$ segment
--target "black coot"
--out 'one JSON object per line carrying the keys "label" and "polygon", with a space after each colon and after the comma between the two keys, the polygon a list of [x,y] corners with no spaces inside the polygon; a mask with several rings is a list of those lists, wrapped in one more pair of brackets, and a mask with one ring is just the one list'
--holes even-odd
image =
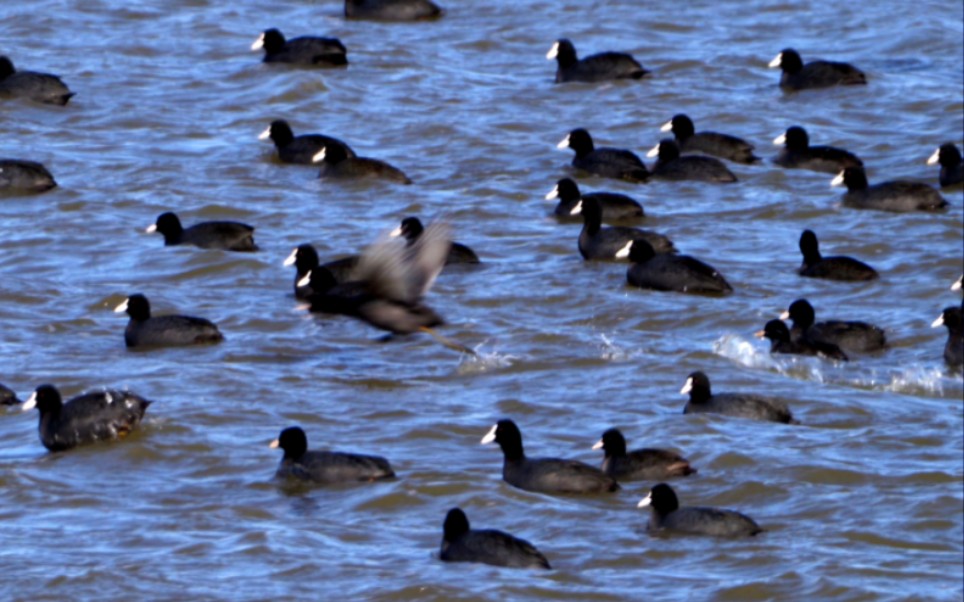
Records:
{"label": "black coot", "polygon": [[147,408],[152,402],[128,391],[110,390],[86,393],[75,397],[64,403],[58,390],[52,385],[46,384],[39,386],[22,407],[25,412],[35,407],[40,411],[39,433],[42,444],[50,451],[62,451],[81,445],[101,441],[123,438],[140,423]]}
{"label": "black coot", "polygon": [[648,527],[651,532],[675,532],[687,534],[732,537],[754,536],[764,531],[753,519],[736,511],[704,507],[680,507],[676,494],[669,485],[662,483],[653,487],[648,495],[637,504],[641,508],[648,507],[652,510]]}
{"label": "black coot", "polygon": [[797,424],[786,404],[781,400],[753,394],[731,393],[712,394],[708,377],[702,372],[697,371],[690,374],[679,393],[689,396],[689,400],[683,410],[683,414],[698,413],[712,413],[744,418],[788,424]]}
{"label": "black coot", "polygon": [[429,0],[345,0],[344,11],[346,18],[401,22],[435,19],[441,17],[444,12],[438,6]]}
{"label": "black coot", "polygon": [[58,76],[50,74],[32,71],[16,70],[11,60],[5,56],[0,56],[0,98],[21,98],[47,104],[64,106],[75,93],[71,92]]}
{"label": "black coot", "polygon": [[316,67],[338,67],[347,65],[346,49],[340,40],[334,38],[303,36],[287,40],[279,30],[273,28],[264,31],[250,48],[255,51],[263,48],[265,52],[263,62],[270,63],[283,63]]}
{"label": "black coot", "polygon": [[556,59],[558,66],[555,78],[555,83],[568,82],[596,82],[620,79],[640,79],[648,73],[630,54],[617,52],[606,52],[590,55],[580,60],[571,41],[567,39],[559,39],[550,49],[545,57],[549,60]]}
{"label": "black coot", "polygon": [[679,147],[673,139],[665,139],[647,153],[647,157],[659,157],[651,170],[653,178],[674,181],[681,181],[685,180],[724,183],[735,182],[738,178],[720,161],[712,157],[697,155],[681,156]]}
{"label": "black coot", "polygon": [[946,143],[941,146],[931,155],[927,161],[928,165],[940,164],[939,180],[941,187],[950,187],[961,183],[964,178],[964,160],[960,151],[953,143]]}
{"label": "black coot", "polygon": [[781,320],[792,319],[791,337],[795,340],[807,339],[818,342],[835,344],[847,352],[870,352],[886,348],[886,336],[884,330],[874,325],[865,322],[832,320],[820,322],[815,322],[815,312],[811,304],[805,299],[798,299],[791,303],[788,309],[780,316]]}
{"label": "black coot", "polygon": [[851,85],[866,84],[867,80],[864,73],[848,63],[818,60],[804,64],[799,54],[790,47],[782,51],[769,63],[769,67],[782,69],[780,87],[789,91],[828,87],[838,85]]}
{"label": "black coot", "polygon": [[671,451],[653,448],[644,448],[628,451],[626,442],[621,432],[614,427],[604,431],[601,440],[594,445],[593,449],[603,449],[605,454],[601,469],[607,474],[618,481],[641,480],[661,480],[669,478],[686,476],[697,472],[687,459]]}
{"label": "black coot", "polygon": [[676,251],[672,241],[666,237],[653,231],[627,227],[602,227],[602,210],[598,200],[591,198],[585,198],[578,202],[571,212],[574,215],[581,213],[584,219],[584,224],[578,239],[578,248],[583,258],[587,260],[612,260],[617,259],[617,253],[628,246],[632,241],[640,239],[645,240],[657,253],[671,253]]}
{"label": "black coot", "polygon": [[524,453],[521,432],[512,420],[505,419],[499,421],[481,440],[482,444],[497,442],[504,453],[503,479],[512,486],[525,490],[550,494],[586,494],[616,491],[619,487],[616,480],[594,467],[578,461],[553,458],[527,458]]}
{"label": "black coot", "polygon": [[835,344],[816,341],[806,338],[800,338],[792,341],[790,330],[782,320],[770,320],[765,325],[764,329],[754,333],[759,338],[767,338],[771,342],[770,354],[811,355],[841,361],[848,361],[847,355]]}
{"label": "black coot", "polygon": [[695,132],[695,126],[691,119],[685,114],[678,114],[661,127],[661,131],[673,133],[681,153],[701,153],[714,156],[740,163],[751,164],[761,159],[753,154],[754,146],[740,138],[725,134],[709,131]]}
{"label": "black coot", "polygon": [[[445,265],[462,264],[478,264],[480,261],[477,255],[472,249],[465,245],[457,242],[452,242],[450,246],[448,254],[445,261]],[[394,237],[401,236],[405,238],[409,245],[414,244],[423,233],[424,227],[421,221],[416,217],[407,217],[402,220],[400,226],[392,231],[390,235]]]}
{"label": "black coot", "polygon": [[773,162],[785,168],[796,168],[835,174],[848,167],[860,167],[864,164],[857,156],[843,149],[830,146],[818,145],[811,146],[809,142],[809,136],[804,128],[797,126],[792,126],[783,134],[774,139],[774,144],[783,148]]}
{"label": "black coot", "polygon": [[627,150],[604,147],[596,148],[590,135],[585,129],[579,128],[572,131],[561,141],[557,144],[557,148],[562,149],[569,148],[576,152],[571,163],[573,167],[599,176],[625,180],[633,182],[642,182],[648,179],[650,174],[642,160],[632,152]]}
{"label": "black coot", "polygon": [[264,140],[270,138],[276,147],[280,161],[288,163],[314,165],[313,157],[326,147],[341,146],[348,157],[354,157],[355,153],[347,144],[336,138],[319,134],[310,134],[295,136],[286,120],[274,120],[266,130],[259,135],[259,139]]}
{"label": "black coot", "polygon": [[276,472],[276,477],[323,484],[362,481],[373,481],[391,478],[395,475],[388,461],[384,457],[341,452],[309,450],[306,435],[300,427],[291,427],[283,429],[278,438],[270,443],[270,448],[281,448],[285,453]]}
{"label": "black coot", "polygon": [[845,206],[861,209],[870,209],[894,212],[931,211],[944,210],[949,204],[935,188],[923,183],[908,181],[889,181],[873,185],[869,185],[864,169],[859,167],[847,167],[831,181],[832,186],[846,185],[848,192],[841,197]]}
{"label": "black coot", "polygon": [[36,193],[50,190],[58,185],[48,170],[40,163],[31,161],[11,159],[0,159],[0,191]]}
{"label": "black coot", "polygon": [[440,560],[451,562],[475,562],[504,567],[551,569],[548,560],[529,542],[499,530],[489,529],[471,529],[466,514],[459,508],[453,508],[448,512],[443,525],[443,536],[440,548]]}
{"label": "black coot", "polygon": [[4,385],[0,384],[0,405],[16,405],[22,403],[20,399],[16,396],[15,392]]}
{"label": "black coot", "polygon": [[232,221],[208,221],[195,224],[187,228],[183,227],[177,215],[172,212],[160,214],[154,224],[145,229],[147,233],[159,232],[164,236],[165,246],[187,244],[206,249],[216,249],[246,252],[257,251],[258,247],[254,241],[253,235],[255,228],[249,225]]}
{"label": "black coot", "polygon": [[321,165],[319,178],[343,178],[347,179],[370,178],[379,178],[403,184],[409,184],[413,183],[402,171],[386,162],[368,157],[348,156],[340,146],[322,148],[313,158],[313,162]]}
{"label": "black coot", "polygon": [[310,285],[310,273],[320,266],[324,268],[333,283],[342,283],[350,280],[352,272],[358,264],[359,256],[355,255],[348,256],[321,264],[315,247],[307,243],[297,246],[283,263],[284,267],[295,265],[296,273],[294,281],[294,291],[297,299],[307,299],[315,292]]}
{"label": "black coot", "polygon": [[856,259],[846,256],[837,256],[823,257],[819,250],[819,244],[815,233],[810,230],[804,230],[799,240],[799,248],[803,256],[803,263],[797,272],[802,276],[842,281],[864,281],[878,278],[878,273],[870,266]]}
{"label": "black coot", "polygon": [[628,248],[624,247],[615,253],[617,259],[628,257],[632,264],[627,271],[627,280],[630,285],[653,290],[700,294],[729,294],[733,289],[723,276],[714,268],[690,256],[667,253],[657,254],[647,240],[633,240]]}
{"label": "black coot", "polygon": [[571,178],[563,178],[558,181],[556,186],[545,196],[546,200],[554,200],[558,197],[559,201],[553,213],[558,217],[571,219],[572,210],[582,198],[593,198],[599,203],[602,209],[602,220],[608,222],[637,219],[644,217],[644,210],[638,202],[629,196],[617,193],[605,192],[598,192],[582,194],[577,184]]}
{"label": "black coot", "polygon": [[126,346],[130,348],[139,347],[183,346],[190,345],[218,343],[225,339],[214,323],[206,319],[179,315],[169,315],[152,317],[148,299],[143,294],[135,294],[128,297],[114,309],[115,313],[126,312],[130,318],[124,334]]}
{"label": "black coot", "polygon": [[948,331],[948,338],[946,342],[943,355],[947,364],[953,367],[960,367],[964,366],[964,321],[962,321],[962,311],[964,311],[964,301],[961,306],[953,306],[945,308],[940,316],[930,325],[935,328],[944,325]]}

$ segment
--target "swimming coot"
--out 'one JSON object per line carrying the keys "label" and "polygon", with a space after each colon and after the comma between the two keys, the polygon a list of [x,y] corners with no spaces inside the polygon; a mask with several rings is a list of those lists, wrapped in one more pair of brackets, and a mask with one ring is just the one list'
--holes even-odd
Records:
{"label": "swimming coot", "polygon": [[0,56],[0,98],[22,98],[37,102],[64,106],[75,93],[71,92],[58,76],[50,74],[31,71],[16,70],[11,60],[5,56]]}
{"label": "swimming coot", "polygon": [[81,445],[101,441],[123,438],[140,423],[147,408],[152,402],[128,391],[110,390],[86,393],[75,397],[64,403],[58,390],[52,385],[46,384],[39,386],[23,405],[22,410],[27,411],[36,407],[40,412],[39,433],[42,444],[50,451],[62,451]]}
{"label": "swimming coot", "polygon": [[861,167],[864,163],[855,155],[845,150],[836,147],[819,145],[811,146],[809,142],[809,136],[804,128],[797,126],[792,126],[783,134],[774,139],[774,145],[784,147],[775,159],[774,163],[786,168],[796,168],[828,173],[837,173],[848,167]]}
{"label": "swimming coot", "polygon": [[952,143],[945,143],[938,148],[928,159],[927,164],[931,165],[936,164],[940,164],[939,181],[941,187],[949,187],[961,183],[964,178],[964,159],[956,146]]}
{"label": "swimming coot", "polygon": [[553,458],[527,458],[524,453],[521,432],[512,420],[502,419],[481,440],[482,445],[497,441],[504,453],[503,479],[512,486],[525,490],[550,494],[586,494],[616,491],[619,487],[616,480],[594,467],[578,461]]}
{"label": "swimming coot", "polygon": [[962,311],[964,311],[961,306],[952,306],[944,309],[942,313],[931,325],[934,328],[944,325],[948,331],[948,338],[946,342],[943,355],[947,364],[953,367],[959,367],[964,366],[964,321],[962,321]]}
{"label": "swimming coot", "polygon": [[442,16],[443,12],[438,6],[429,0],[345,0],[344,11],[346,18],[402,22],[436,19]]}
{"label": "swimming coot", "polygon": [[851,85],[866,84],[867,80],[864,73],[848,63],[817,60],[804,64],[799,54],[790,47],[780,52],[769,64],[769,68],[780,68],[782,72],[779,87],[789,91],[829,87],[837,85]]}
{"label": "swimming coot", "polygon": [[633,240],[630,245],[619,250],[615,256],[618,260],[627,256],[632,265],[627,269],[627,280],[630,285],[653,290],[700,294],[728,294],[734,290],[716,269],[690,256],[667,253],[657,254],[647,240]]}
{"label": "swimming coot", "polygon": [[409,184],[413,183],[402,171],[386,162],[368,157],[348,156],[341,146],[323,147],[313,158],[313,162],[321,165],[319,178],[342,178],[346,179],[373,178],[383,179],[403,184]]}
{"label": "swimming coot", "polygon": [[323,484],[362,481],[368,482],[392,478],[395,474],[388,461],[384,457],[341,452],[309,450],[306,435],[300,427],[295,426],[283,429],[278,438],[270,443],[270,448],[282,448],[284,455],[276,472],[275,477]]}
{"label": "swimming coot", "polygon": [[695,126],[691,119],[685,114],[677,114],[660,128],[662,132],[673,132],[681,153],[703,153],[740,163],[751,164],[761,159],[753,154],[754,146],[742,139],[730,135],[709,131],[695,132]]}
{"label": "swimming coot", "polygon": [[640,218],[644,216],[644,211],[641,205],[629,196],[617,193],[605,192],[598,192],[582,194],[577,184],[571,178],[564,178],[559,180],[554,188],[545,196],[546,200],[553,200],[558,198],[559,202],[555,208],[554,213],[557,217],[566,218],[571,218],[571,213],[576,204],[583,198],[593,198],[599,203],[602,209],[602,220],[606,222],[629,220]]}
{"label": "swimming coot", "polygon": [[0,384],[0,405],[17,405],[22,403],[20,399],[16,396],[15,392],[4,385]]}
{"label": "swimming coot", "polygon": [[815,323],[815,313],[811,304],[805,299],[798,299],[791,303],[788,309],[780,316],[781,320],[792,319],[791,337],[795,340],[803,338],[815,341],[834,344],[849,352],[867,352],[880,350],[886,348],[886,338],[884,330],[867,322],[833,320]]}
{"label": "swimming coot", "polygon": [[837,256],[823,257],[819,250],[819,244],[815,233],[810,230],[804,230],[799,240],[799,248],[803,256],[803,263],[797,272],[802,276],[842,281],[864,281],[878,278],[878,273],[870,266],[856,259],[845,256]]}
{"label": "swimming coot", "polygon": [[126,312],[130,318],[124,334],[126,346],[130,348],[143,347],[178,346],[218,343],[225,339],[214,323],[206,319],[179,315],[169,315],[152,317],[148,299],[143,294],[135,294],[128,297],[114,309],[115,313]]}
{"label": "swimming coot", "polygon": [[603,449],[605,454],[601,470],[618,481],[639,480],[661,480],[669,478],[686,476],[697,472],[687,459],[671,451],[653,448],[644,448],[628,451],[626,442],[621,432],[615,428],[610,428],[604,432],[600,441],[595,444],[592,449]]}
{"label": "swimming coot", "polygon": [[578,248],[583,258],[587,260],[612,260],[617,259],[617,253],[635,240],[639,239],[646,240],[657,253],[670,253],[675,252],[674,244],[669,238],[652,231],[626,227],[602,227],[602,210],[598,200],[593,198],[584,198],[578,202],[571,211],[572,215],[583,214],[584,223],[578,239]]}
{"label": "swimming coot", "polygon": [[440,560],[451,562],[475,562],[504,567],[551,569],[548,560],[529,542],[501,531],[492,529],[472,530],[466,515],[460,508],[452,508],[447,514],[443,527],[443,536],[440,549]]}
{"label": "swimming coot", "polygon": [[579,128],[571,131],[556,147],[561,149],[570,148],[576,153],[572,161],[572,166],[592,174],[635,182],[642,182],[648,179],[650,174],[645,165],[635,154],[628,150],[603,147],[596,149],[589,133],[585,129]]}
{"label": "swimming coot", "polygon": [[648,495],[638,503],[638,508],[648,507],[652,510],[648,528],[651,532],[675,532],[687,534],[732,537],[754,536],[764,531],[753,519],[736,511],[703,507],[680,507],[677,496],[671,487],[663,482],[652,488]]}
{"label": "swimming coot", "polygon": [[274,120],[266,130],[259,135],[259,139],[264,140],[270,138],[274,143],[281,161],[287,163],[314,165],[313,157],[325,147],[342,146],[347,157],[354,157],[355,153],[347,144],[336,138],[319,134],[310,134],[295,136],[288,123],[284,120]]}
{"label": "swimming coot", "polygon": [[731,393],[712,394],[709,379],[703,372],[698,371],[690,374],[679,393],[689,396],[689,400],[683,410],[683,414],[698,413],[711,413],[744,418],[788,424],[797,424],[784,401],[773,398],[753,394]]}
{"label": "swimming coot", "polygon": [[770,320],[765,325],[764,329],[753,333],[759,338],[768,338],[771,344],[770,353],[775,354],[810,355],[841,361],[848,361],[847,355],[835,344],[816,341],[806,338],[800,338],[792,341],[790,330],[782,320]]}
{"label": "swimming coot", "polygon": [[893,212],[936,211],[945,209],[949,204],[936,189],[926,184],[908,181],[889,181],[869,186],[863,167],[847,167],[830,182],[832,186],[846,185],[848,192],[841,197],[845,206],[861,209],[872,209]]}
{"label": "swimming coot", "polygon": [[[465,245],[457,242],[451,242],[449,251],[445,261],[445,265],[462,264],[478,264],[480,261],[477,255],[472,249]],[[421,221],[416,217],[407,217],[402,220],[400,226],[391,232],[389,236],[396,237],[401,236],[405,238],[409,245],[414,244],[423,233],[424,227]]]}
{"label": "swimming coot", "polygon": [[651,171],[653,177],[665,180],[676,181],[690,180],[695,181],[726,183],[738,181],[736,177],[721,161],[712,157],[697,155],[681,156],[679,147],[673,139],[665,139],[647,153],[648,157],[659,157]]}
{"label": "swimming coot", "polygon": [[256,51],[262,49],[266,52],[262,62],[271,63],[283,63],[316,67],[338,67],[347,65],[346,49],[340,40],[334,38],[303,36],[287,40],[279,30],[273,28],[264,31],[252,45],[251,50]]}
{"label": "swimming coot", "polygon": [[620,79],[640,79],[648,73],[632,56],[626,53],[612,52],[605,52],[591,55],[580,60],[571,41],[567,39],[559,39],[550,49],[545,57],[549,60],[556,59],[558,66],[555,78],[555,83],[570,82],[596,82]]}
{"label": "swimming coot", "polygon": [[0,192],[10,191],[15,192],[37,193],[49,190],[58,185],[48,170],[40,163],[31,161],[11,159],[0,159]]}
{"label": "swimming coot", "polygon": [[177,215],[172,212],[167,212],[160,215],[155,222],[144,231],[148,233],[160,232],[164,236],[165,246],[187,244],[206,249],[218,249],[232,251],[249,252],[259,250],[253,239],[254,227],[242,223],[231,221],[208,221],[195,224],[187,228],[183,227]]}

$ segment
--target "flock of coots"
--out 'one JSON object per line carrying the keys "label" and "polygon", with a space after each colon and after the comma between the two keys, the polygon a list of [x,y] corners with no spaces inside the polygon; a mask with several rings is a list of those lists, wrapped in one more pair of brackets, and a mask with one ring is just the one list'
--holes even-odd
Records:
{"label": "flock of coots", "polygon": [[[397,336],[426,331],[454,349],[472,352],[433,331],[445,322],[423,299],[444,265],[480,263],[475,250],[451,240],[448,224],[408,217],[391,233],[356,255],[323,263],[310,243],[297,247],[283,264],[295,266],[294,295],[315,312],[351,316]],[[629,195],[600,191],[583,193],[573,179],[563,177],[545,198],[560,200],[554,212],[561,220],[583,218],[576,247],[585,260],[628,260],[627,283],[638,288],[713,296],[731,294],[734,288],[716,269],[697,258],[677,253],[674,241],[659,233],[619,224],[642,217],[645,209]],[[652,448],[629,450],[622,432],[612,427],[593,448],[604,451],[601,469],[572,459],[526,456],[519,426],[503,418],[480,441],[499,444],[503,455],[502,479],[520,489],[548,494],[604,494],[620,490],[620,481],[660,481],[694,474],[698,470],[677,452]],[[693,119],[680,112],[661,128],[674,136],[660,141],[647,156],[656,160],[649,167],[631,150],[596,146],[587,130],[574,128],[557,146],[573,150],[572,167],[579,172],[632,182],[654,179],[722,184],[739,181],[723,160],[750,166],[761,162],[752,144],[729,134],[696,130]],[[811,144],[805,128],[793,125],[773,141],[782,148],[773,162],[776,166],[837,174],[832,184],[846,186],[844,206],[893,212],[940,211],[949,204],[934,187],[910,180],[869,184],[862,159],[845,149]],[[40,442],[51,452],[123,437],[138,425],[151,402],[130,392],[113,390],[85,393],[64,402],[54,385],[39,386],[21,407],[38,410]],[[758,334],[770,340],[772,353],[810,354],[844,362],[854,355],[886,350],[886,335],[880,327],[859,321],[817,321],[813,305],[800,298],[777,320],[769,321]],[[361,156],[345,142],[323,134],[295,135],[286,120],[274,120],[261,136],[274,142],[280,162],[318,166],[319,177],[340,179],[377,178],[400,184],[413,183],[403,171],[379,159]],[[309,449],[305,431],[289,426],[270,445],[284,451],[276,477],[314,484],[390,479],[396,476],[388,460],[378,456]],[[500,531],[472,529],[464,511],[455,507],[444,517],[441,560],[480,562],[506,567],[551,568],[548,560],[533,544]],[[764,531],[753,519],[732,510],[681,506],[674,490],[661,481],[638,504],[651,510],[650,530],[729,537],[752,536]],[[153,316],[147,297],[136,292],[114,310],[129,314],[123,340],[131,348],[213,344],[225,340],[217,325],[203,318],[180,315]],[[712,393],[708,376],[694,371],[679,392],[689,397],[682,413],[706,413],[798,425],[785,401],[757,394]],[[559,38],[546,56],[557,61],[556,83],[643,79],[650,74],[637,59],[622,52],[604,52],[579,58],[571,40]],[[165,212],[146,231],[163,234],[165,244],[243,252],[258,251],[251,225],[228,221],[202,222],[185,227],[175,213]],[[307,36],[287,38],[277,29],[267,29],[251,47],[264,52],[263,61],[313,68],[339,68],[349,64],[348,51],[339,39]],[[778,85],[788,92],[842,85],[868,85],[866,74],[848,63],[825,61],[804,62],[796,51],[787,47],[769,65],[782,71]],[[10,58],[0,56],[0,96],[62,106],[74,95],[57,75],[16,69]],[[846,281],[865,281],[880,278],[876,270],[856,258],[821,255],[816,234],[807,229],[800,236],[801,276]],[[345,0],[345,17],[402,21],[440,18],[443,12],[429,0]],[[39,162],[5,158],[0,161],[0,190],[19,194],[42,192],[58,186],[53,177]],[[933,324],[949,329],[943,357],[953,369],[964,365],[961,306],[947,307]],[[940,187],[960,186],[963,162],[956,145],[942,144],[926,163],[940,165]],[[14,392],[0,385],[0,404],[21,403]]]}

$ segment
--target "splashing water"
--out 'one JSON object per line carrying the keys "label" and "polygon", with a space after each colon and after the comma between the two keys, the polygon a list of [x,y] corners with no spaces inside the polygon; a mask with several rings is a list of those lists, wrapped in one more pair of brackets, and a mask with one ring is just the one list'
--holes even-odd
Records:
{"label": "splashing water", "polygon": [[495,369],[507,368],[520,358],[513,355],[500,353],[494,350],[488,353],[482,351],[482,348],[490,341],[486,340],[481,343],[474,348],[475,355],[465,354],[461,355],[457,370],[458,375],[467,375],[483,373]]}

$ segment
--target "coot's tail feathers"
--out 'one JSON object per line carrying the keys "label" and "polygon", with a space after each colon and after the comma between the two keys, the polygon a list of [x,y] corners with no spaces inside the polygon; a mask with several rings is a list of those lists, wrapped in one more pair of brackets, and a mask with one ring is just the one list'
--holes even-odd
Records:
{"label": "coot's tail feathers", "polygon": [[668,476],[686,476],[697,473],[697,469],[692,467],[687,461],[680,461],[669,465],[666,469]]}
{"label": "coot's tail feathers", "polygon": [[622,179],[632,182],[646,182],[650,177],[650,172],[644,168],[637,168],[635,169],[629,169],[623,172]]}
{"label": "coot's tail feathers", "polygon": [[330,54],[324,54],[313,57],[312,61],[315,65],[321,63],[333,65],[347,65],[348,63],[347,57],[343,54],[339,53],[334,53]]}

